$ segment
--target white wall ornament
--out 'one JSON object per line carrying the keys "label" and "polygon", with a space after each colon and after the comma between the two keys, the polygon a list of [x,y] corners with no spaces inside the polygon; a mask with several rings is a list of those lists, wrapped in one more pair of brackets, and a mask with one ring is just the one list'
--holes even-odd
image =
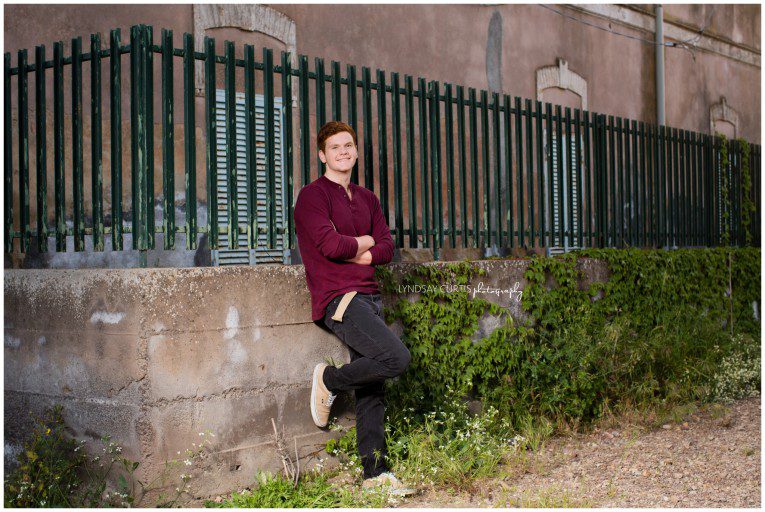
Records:
{"label": "white wall ornament", "polygon": [[715,104],[710,107],[710,132],[713,136],[716,131],[716,122],[721,121],[730,123],[733,127],[734,131],[734,136],[738,129],[739,125],[739,116],[737,112],[728,105],[727,100],[724,96],[720,96],[720,103]]}
{"label": "white wall ornament", "polygon": [[574,72],[569,69],[567,61],[561,58],[557,58],[557,65],[544,67],[537,69],[536,74],[536,89],[537,101],[541,98],[544,90],[553,87],[571,91],[581,97],[582,110],[588,110],[587,91],[587,82],[583,77]]}
{"label": "white wall ornament", "polygon": [[[193,4],[195,50],[203,53],[204,45],[205,31],[210,29],[228,27],[254,32],[259,32],[274,38],[285,44],[286,50],[290,52],[293,65],[297,65],[296,46],[296,29],[294,21],[282,13],[266,6],[254,4]],[[202,94],[204,86],[203,64],[197,60],[195,70],[195,87],[197,96]]]}

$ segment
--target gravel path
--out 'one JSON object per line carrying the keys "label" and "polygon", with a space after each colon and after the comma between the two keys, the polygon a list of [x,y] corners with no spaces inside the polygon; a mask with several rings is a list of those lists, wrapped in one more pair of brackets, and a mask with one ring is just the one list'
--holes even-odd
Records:
{"label": "gravel path", "polygon": [[748,398],[724,407],[716,404],[686,414],[658,427],[648,427],[624,418],[601,426],[591,434],[549,440],[542,451],[534,453],[520,453],[503,465],[500,477],[479,482],[469,494],[430,490],[399,503],[399,507],[624,507],[759,507],[761,503],[761,403],[759,398]]}

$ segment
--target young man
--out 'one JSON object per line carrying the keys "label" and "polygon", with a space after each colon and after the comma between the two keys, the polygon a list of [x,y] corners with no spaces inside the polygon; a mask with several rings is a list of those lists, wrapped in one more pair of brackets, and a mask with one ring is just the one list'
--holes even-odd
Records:
{"label": "young man", "polygon": [[388,469],[385,463],[386,449],[384,423],[384,380],[402,374],[410,362],[410,353],[404,344],[387,326],[383,319],[381,297],[374,275],[375,266],[388,263],[392,259],[394,245],[378,199],[372,191],[349,182],[358,155],[356,132],[343,122],[332,121],[321,127],[317,138],[318,156],[325,165],[325,174],[302,189],[295,203],[294,216],[299,247],[311,296],[313,321],[334,333],[349,347],[351,362],[339,368],[320,363],[314,368],[310,404],[313,420],[319,428],[327,425],[331,406],[338,391],[355,391],[356,407],[357,444],[364,472],[364,488],[384,483],[404,492],[408,492]]}

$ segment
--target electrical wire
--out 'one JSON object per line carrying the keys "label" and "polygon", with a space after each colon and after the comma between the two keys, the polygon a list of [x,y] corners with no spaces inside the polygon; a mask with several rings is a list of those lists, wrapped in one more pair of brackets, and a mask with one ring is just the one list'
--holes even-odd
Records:
{"label": "electrical wire", "polygon": [[706,23],[701,29],[698,34],[688,40],[675,42],[669,41],[658,43],[654,40],[650,40],[616,31],[575,17],[543,4],[538,4],[539,6],[549,10],[561,16],[594,28],[608,32],[612,34],[635,40],[645,44],[649,44],[655,46],[675,47],[688,50],[693,53],[692,49],[695,49],[698,42],[711,21],[712,16],[717,6],[714,5],[708,16]]}

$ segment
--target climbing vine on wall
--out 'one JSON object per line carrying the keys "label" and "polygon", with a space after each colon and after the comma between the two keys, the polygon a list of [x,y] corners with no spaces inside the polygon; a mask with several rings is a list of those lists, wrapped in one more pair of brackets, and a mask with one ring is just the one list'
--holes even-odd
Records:
{"label": "climbing vine on wall", "polygon": [[[726,328],[733,321],[736,331],[759,343],[759,320],[754,317],[753,302],[759,302],[760,251],[756,248],[717,248],[668,251],[633,249],[590,249],[553,258],[533,256],[525,272],[522,304],[527,320],[515,321],[504,308],[456,289],[449,291],[442,285],[466,284],[485,272],[472,263],[413,265],[397,279],[389,269],[377,268],[383,292],[398,297],[393,306],[385,311],[388,324],[398,320],[403,327],[402,339],[413,355],[409,370],[389,387],[388,403],[395,409],[427,410],[450,390],[492,404],[517,423],[533,414],[571,421],[594,419],[615,403],[661,400],[682,396],[687,399],[704,397],[704,389],[730,344]],[[582,256],[606,261],[609,273],[608,280],[581,287],[583,276],[579,260]],[[501,325],[482,340],[477,334],[479,319],[494,316]],[[732,253],[730,273],[734,291],[733,317],[729,316],[727,254]],[[420,285],[420,293],[408,296],[403,292],[405,285]]]}

